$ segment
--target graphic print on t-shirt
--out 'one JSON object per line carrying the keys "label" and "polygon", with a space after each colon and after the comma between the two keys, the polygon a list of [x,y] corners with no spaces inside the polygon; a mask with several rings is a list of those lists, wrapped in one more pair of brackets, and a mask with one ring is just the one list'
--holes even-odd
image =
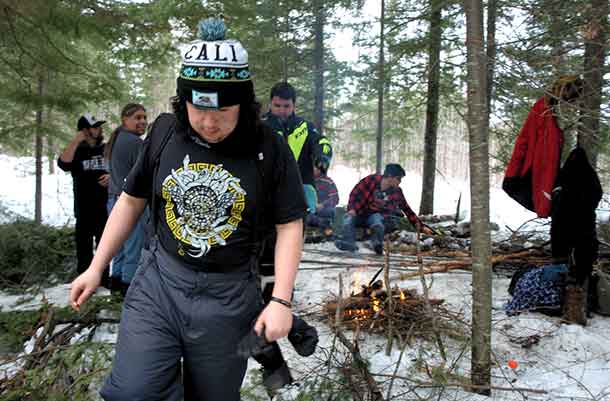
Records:
{"label": "graphic print on t-shirt", "polygon": [[84,171],[97,170],[102,170],[106,171],[108,170],[106,161],[103,155],[93,155],[95,156],[91,156],[91,158],[86,160],[82,160],[82,166]]}
{"label": "graphic print on t-shirt", "polygon": [[226,245],[226,240],[237,228],[242,219],[242,213],[245,208],[245,191],[240,185],[240,180],[223,168],[222,164],[196,163],[190,163],[190,157],[186,154],[181,168],[171,171],[170,175],[165,178],[162,185],[162,195],[166,202],[165,211],[166,222],[176,239],[190,246],[189,255],[193,257],[201,257],[208,253],[213,245],[222,246]]}

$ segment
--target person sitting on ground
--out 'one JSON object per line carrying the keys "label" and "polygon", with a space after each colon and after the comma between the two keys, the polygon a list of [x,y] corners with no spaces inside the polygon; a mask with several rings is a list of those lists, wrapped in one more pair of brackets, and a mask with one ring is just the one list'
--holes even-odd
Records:
{"label": "person sitting on ground", "polygon": [[333,233],[332,228],[335,218],[335,209],[339,201],[337,188],[333,180],[327,174],[328,169],[330,162],[330,158],[323,156],[319,156],[314,162],[314,176],[318,202],[314,213],[309,214],[306,219],[306,224],[313,227],[319,227],[324,235],[329,238]]}
{"label": "person sitting on ground", "polygon": [[362,179],[351,191],[346,213],[342,225],[342,239],[335,241],[336,247],[341,250],[352,251],[357,251],[355,227],[364,227],[371,230],[371,245],[376,254],[383,254],[384,233],[392,231],[396,228],[396,224],[403,215],[420,231],[428,234],[432,232],[423,224],[407,203],[400,187],[401,180],[405,175],[404,169],[398,164],[391,163],[385,166],[384,174],[372,174]]}

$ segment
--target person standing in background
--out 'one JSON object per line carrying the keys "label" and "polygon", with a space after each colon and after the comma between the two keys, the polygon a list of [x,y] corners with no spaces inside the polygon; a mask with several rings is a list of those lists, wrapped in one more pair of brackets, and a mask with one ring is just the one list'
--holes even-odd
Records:
{"label": "person standing in background", "polygon": [[[73,180],[75,228],[75,238],[78,274],[84,273],[93,258],[94,247],[99,243],[107,218],[107,212],[106,208],[109,177],[104,157],[104,151],[105,145],[103,141],[102,126],[105,122],[96,120],[91,113],[87,113],[80,117],[77,123],[77,134],[62,152],[57,162],[59,167],[64,171],[71,173]],[[109,276],[107,268],[102,277],[102,285],[109,288]]]}
{"label": "person standing in background", "polygon": [[[283,81],[275,84],[270,91],[269,104],[269,111],[262,117],[263,121],[272,131],[285,139],[298,165],[308,209],[308,213],[315,213],[318,204],[314,178],[314,168],[313,163],[315,159],[326,158],[329,162],[332,157],[332,148],[329,140],[320,134],[313,124],[296,114],[296,100],[297,94],[295,88],[287,82]],[[263,297],[267,303],[275,282],[274,271],[274,253],[277,233],[273,230],[266,234],[259,266],[259,273],[261,277],[261,286],[263,290]]]}
{"label": "person standing in background", "polygon": [[[121,110],[121,124],[112,134],[106,147],[105,156],[109,166],[110,174],[108,189],[108,195],[107,210],[109,215],[123,189],[124,182],[136,161],[143,144],[142,136],[146,133],[147,123],[147,117],[146,110],[143,105],[135,103],[129,103]],[[112,260],[110,277],[113,289],[118,289],[124,296],[136,270],[142,249],[146,239],[146,226],[149,217],[148,208],[140,217],[133,230],[118,252]]]}

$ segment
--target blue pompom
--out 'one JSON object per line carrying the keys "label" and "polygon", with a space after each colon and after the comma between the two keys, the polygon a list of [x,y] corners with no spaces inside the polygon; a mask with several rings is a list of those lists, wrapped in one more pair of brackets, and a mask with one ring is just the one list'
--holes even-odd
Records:
{"label": "blue pompom", "polygon": [[209,18],[200,21],[198,26],[199,28],[199,36],[202,40],[207,41],[217,41],[225,39],[226,31],[226,26],[223,20],[216,18]]}

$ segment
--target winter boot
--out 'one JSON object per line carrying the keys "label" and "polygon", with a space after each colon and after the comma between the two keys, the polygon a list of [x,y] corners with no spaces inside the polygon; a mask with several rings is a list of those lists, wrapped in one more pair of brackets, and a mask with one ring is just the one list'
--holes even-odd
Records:
{"label": "winter boot", "polygon": [[568,323],[572,323],[579,324],[586,327],[587,321],[587,317],[586,313],[587,307],[587,297],[585,289],[581,285],[573,284],[569,284],[565,286],[564,295],[563,320]]}
{"label": "winter boot", "polygon": [[375,253],[375,254],[379,255],[383,255],[383,244],[378,243],[374,243],[376,244],[373,244],[373,249]]}
{"label": "winter boot", "polygon": [[374,251],[377,255],[383,255],[384,230],[384,226],[377,224],[371,227],[372,234],[371,237],[371,244]]}
{"label": "winter boot", "polygon": [[336,248],[340,249],[338,250],[353,252],[358,251],[358,247],[355,243],[351,243],[347,241],[343,240],[336,240],[335,243]]}

